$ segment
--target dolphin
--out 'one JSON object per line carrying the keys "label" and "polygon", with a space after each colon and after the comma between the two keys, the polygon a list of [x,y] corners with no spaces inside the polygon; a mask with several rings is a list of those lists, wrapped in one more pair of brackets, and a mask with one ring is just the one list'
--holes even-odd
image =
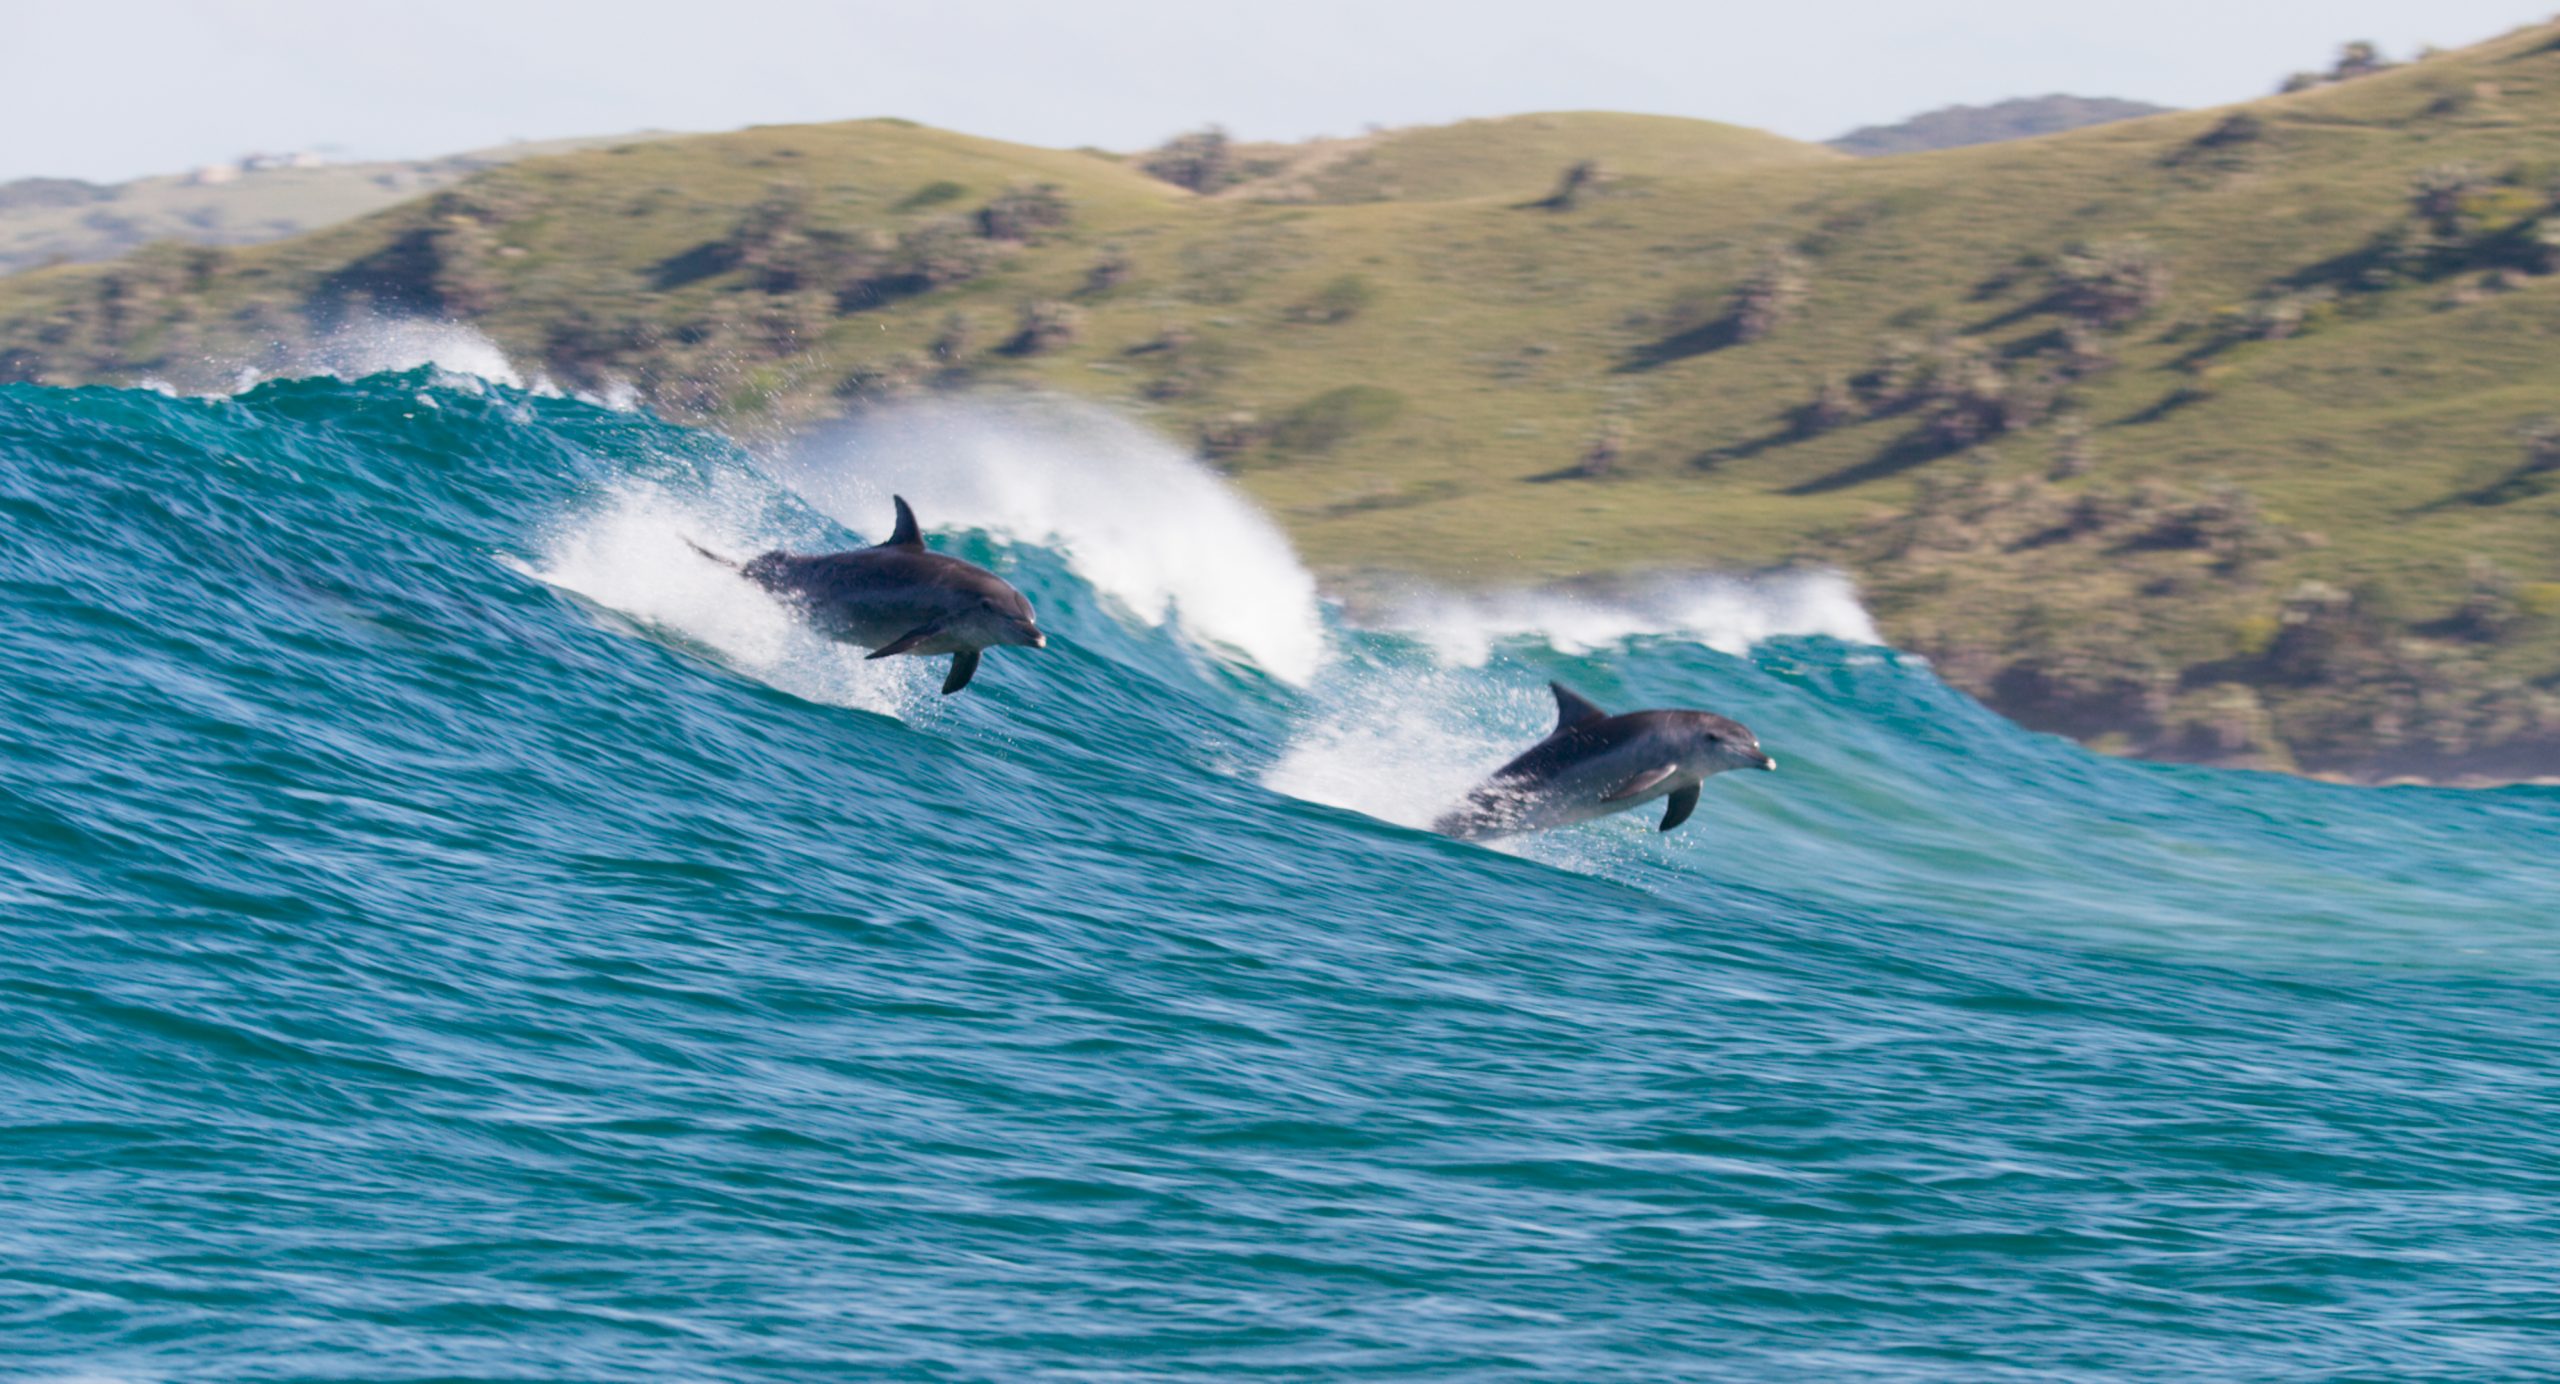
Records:
{"label": "dolphin", "polygon": [[1703,779],[1729,769],[1776,770],[1751,730],[1725,717],[1695,710],[1647,710],[1612,716],[1560,683],[1549,683],[1558,707],[1558,725],[1549,736],[1499,769],[1433,825],[1435,831],[1470,841],[1570,825],[1664,799],[1667,805],[1658,830],[1668,832],[1688,819],[1697,804]]}
{"label": "dolphin", "polygon": [[897,521],[890,539],[876,546],[845,552],[805,555],[774,549],[741,565],[688,540],[697,553],[798,604],[828,636],[868,648],[867,658],[948,653],[954,655],[942,691],[946,696],[964,689],[977,670],[983,648],[1005,645],[1045,648],[1046,636],[1036,625],[1032,606],[1015,588],[982,567],[926,550],[915,515],[904,497],[893,497]]}

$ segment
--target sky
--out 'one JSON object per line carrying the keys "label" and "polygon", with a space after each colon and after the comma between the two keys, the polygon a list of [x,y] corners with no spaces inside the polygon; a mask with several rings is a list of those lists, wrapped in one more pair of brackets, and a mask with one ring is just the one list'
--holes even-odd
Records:
{"label": "sky", "polygon": [[613,4],[536,0],[139,0],[85,4],[8,0],[0,37],[0,180],[39,175],[109,180],[186,169],[256,151],[318,150],[342,158],[413,158],[534,138],[891,116],[1027,143],[1136,149],[1213,121],[1248,139],[1288,138],[1537,110],[1607,109],[1713,118],[1817,140],[1939,106],[2058,91],[2201,107],[2266,94],[2287,71],[2325,66],[2343,40],[2373,39],[2394,55],[2473,42],[2550,16],[2554,0],[2167,0],[2101,5],[2065,0],[1487,0],[1306,0],[1253,4],[1148,0],[620,0]]}

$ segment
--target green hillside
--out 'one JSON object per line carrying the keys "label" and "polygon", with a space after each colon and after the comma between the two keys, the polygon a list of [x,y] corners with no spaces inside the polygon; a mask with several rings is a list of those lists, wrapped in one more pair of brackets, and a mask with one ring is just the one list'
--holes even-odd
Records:
{"label": "green hillside", "polygon": [[1433,202],[1487,198],[1525,201],[1548,195],[1562,170],[1577,162],[1592,161],[1606,180],[1706,177],[1750,169],[1835,160],[1836,152],[1744,127],[1686,118],[1599,112],[1557,112],[1381,132],[1361,139],[1312,141],[1307,158],[1278,158],[1281,168],[1227,192],[1227,196],[1255,200],[1296,200],[1332,203],[1386,201]]}
{"label": "green hillside", "polygon": [[[1188,194],[1105,154],[1030,149],[882,120],[630,144],[508,166],[427,200],[292,241],[227,253],[152,251],[115,266],[48,270],[0,281],[0,378],[205,380],[355,316],[462,318],[569,385],[629,381],[660,411],[753,434],[928,389],[1034,386],[1109,399],[1201,444],[1337,575],[1400,562],[1452,581],[1500,585],[1574,573],[1822,561],[1855,571],[1889,634],[2010,715],[2128,752],[2372,776],[2560,775],[2560,433],[2533,430],[2560,411],[2560,28],[2545,27],[2374,75],[2234,108],[2156,116],[2017,143],[1863,160],[1697,122],[1549,115],[1379,136],[1311,171],[1320,201]],[[1592,159],[1602,172],[1562,205],[1549,199],[1565,166]]]}

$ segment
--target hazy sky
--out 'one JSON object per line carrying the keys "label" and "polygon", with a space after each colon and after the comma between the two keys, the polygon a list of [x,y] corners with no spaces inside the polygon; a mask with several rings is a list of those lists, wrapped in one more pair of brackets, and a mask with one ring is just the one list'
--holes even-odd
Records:
{"label": "hazy sky", "polygon": [[616,4],[502,0],[9,0],[0,39],[0,179],[39,174],[108,179],[182,169],[253,150],[320,148],[348,157],[420,156],[532,137],[896,115],[1022,142],[1135,148],[1212,120],[1248,137],[1290,137],[1530,110],[1601,108],[1710,117],[1816,139],[1945,104],[2060,91],[2202,106],[2266,93],[2287,70],[2324,65],[2341,40],[2371,37],[2397,56],[2427,42],[2454,47],[2550,16],[2555,0],[2166,0],[2102,5],[2070,0],[1549,0],[1289,0],[1243,5],[1155,0],[854,0],[623,0]]}

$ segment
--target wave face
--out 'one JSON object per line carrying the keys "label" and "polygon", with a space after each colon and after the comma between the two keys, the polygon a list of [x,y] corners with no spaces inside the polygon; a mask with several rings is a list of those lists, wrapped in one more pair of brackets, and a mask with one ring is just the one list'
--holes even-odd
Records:
{"label": "wave face", "polygon": [[[0,387],[0,884],[10,943],[0,994],[0,1356],[28,1378],[1899,1379],[2510,1377],[2550,1358],[2541,1294],[2560,1269],[2550,1093],[2560,1076],[2560,794],[2341,789],[2279,777],[2112,762],[1995,719],[1865,633],[1843,589],[1696,587],[1612,600],[1440,599],[1364,628],[1324,605],[1269,523],[1156,444],[1107,422],[929,413],[768,461],[638,416],[420,372],[265,383],[229,399]],[[1714,781],[1680,833],[1628,815],[1496,851],[1412,829],[1546,724],[1551,676],[1613,706],[1706,705],[1751,724],[1785,769]],[[941,660],[865,662],[689,552],[878,538],[887,489],[913,494],[938,546],[993,565],[1036,602],[1052,648],[994,651],[966,696],[936,697]]]}

